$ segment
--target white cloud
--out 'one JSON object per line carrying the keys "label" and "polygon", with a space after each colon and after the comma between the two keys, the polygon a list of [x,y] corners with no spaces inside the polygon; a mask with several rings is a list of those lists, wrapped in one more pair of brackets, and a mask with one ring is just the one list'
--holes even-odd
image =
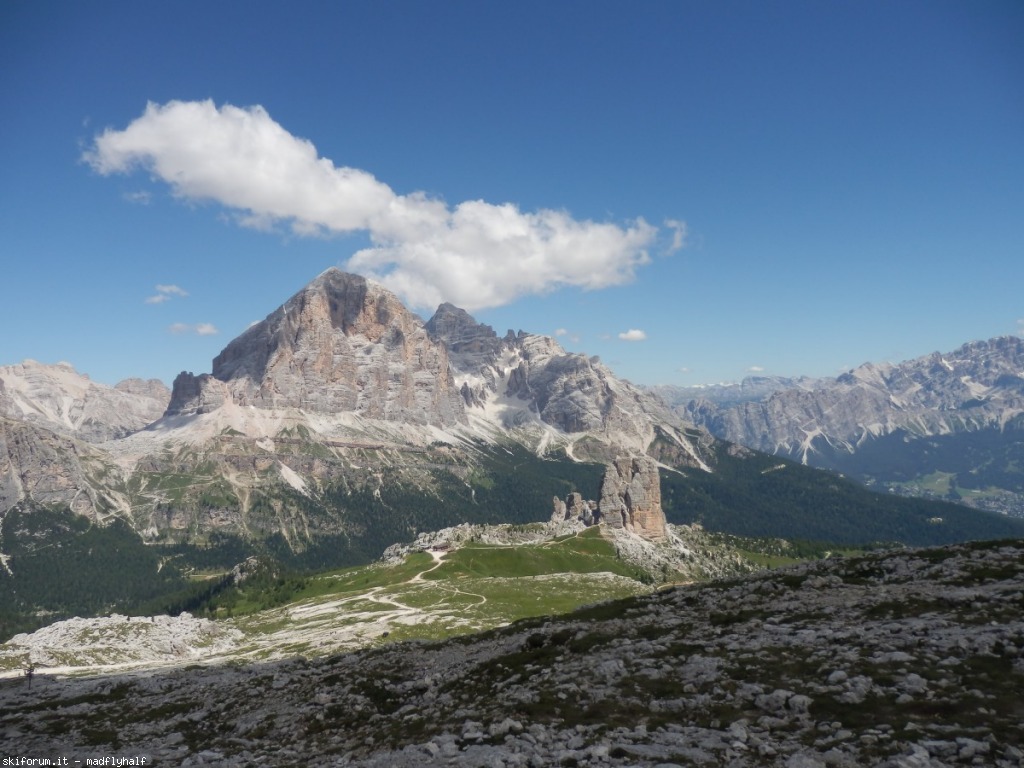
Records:
{"label": "white cloud", "polygon": [[669,253],[677,252],[686,246],[688,231],[686,222],[674,219],[666,219],[663,224],[672,231],[672,241],[668,249]]}
{"label": "white cloud", "polygon": [[[239,224],[262,229],[285,223],[298,235],[324,235],[366,231],[373,245],[352,255],[345,267],[382,282],[417,307],[431,308],[447,299],[471,311],[506,304],[525,295],[545,293],[566,286],[592,290],[631,282],[637,269],[650,261],[648,251],[659,231],[641,218],[624,225],[573,219],[565,210],[522,211],[513,203],[495,204],[473,199],[453,206],[420,192],[400,195],[365,171],[341,166],[319,156],[312,142],[291,135],[261,107],[240,108],[228,105],[218,108],[209,101],[148,104],[144,113],[122,130],[106,129],[82,157],[100,174],[127,173],[141,167],[167,183],[177,197],[189,200],[213,200],[235,211]],[[672,221],[673,244],[682,247],[686,227]]]}
{"label": "white cloud", "polygon": [[176,285],[163,285],[159,284],[155,286],[156,294],[146,298],[144,303],[153,304],[160,304],[169,300],[172,296],[185,297],[189,296],[188,292]]}
{"label": "white cloud", "polygon": [[764,367],[757,365],[753,365],[746,370],[751,373],[760,373],[765,371]]}
{"label": "white cloud", "polygon": [[1022,318],[1017,320],[1018,327],[1017,334],[1024,336],[1024,318]]}
{"label": "white cloud", "polygon": [[554,335],[557,337],[561,337],[568,334],[568,330],[564,328],[559,328],[554,331]]}
{"label": "white cloud", "polygon": [[189,334],[195,334],[201,336],[217,335],[220,331],[212,324],[208,323],[188,324],[179,322],[169,326],[168,329],[171,333],[176,335]]}
{"label": "white cloud", "polygon": [[633,342],[634,341],[642,341],[647,339],[647,335],[643,330],[637,329],[628,329],[630,330],[618,334],[618,338],[621,340]]}

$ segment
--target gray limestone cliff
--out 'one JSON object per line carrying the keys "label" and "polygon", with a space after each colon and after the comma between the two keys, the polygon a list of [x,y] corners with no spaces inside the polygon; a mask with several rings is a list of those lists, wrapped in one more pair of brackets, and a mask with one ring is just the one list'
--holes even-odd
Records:
{"label": "gray limestone cliff", "polygon": [[446,345],[453,366],[460,369],[477,369],[496,364],[503,343],[490,326],[479,323],[464,310],[449,303],[443,303],[425,324],[425,329],[432,339]]}
{"label": "gray limestone cliff", "polygon": [[666,536],[666,521],[661,505],[660,481],[656,462],[646,456],[620,458],[607,468],[602,484],[599,508],[601,518],[608,526],[625,528],[645,538],[660,539]]}

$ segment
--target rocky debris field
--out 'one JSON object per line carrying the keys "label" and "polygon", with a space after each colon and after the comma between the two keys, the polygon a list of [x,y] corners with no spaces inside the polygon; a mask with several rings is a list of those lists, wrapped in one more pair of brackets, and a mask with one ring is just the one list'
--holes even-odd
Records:
{"label": "rocky debris field", "polygon": [[175,616],[130,617],[121,615],[87,618],[74,618],[54,623],[30,633],[16,635],[0,646],[0,671],[28,660],[49,672],[58,669],[65,671],[91,667],[90,672],[105,666],[112,668],[135,666],[180,664],[198,661],[233,651],[244,639],[241,632],[225,623],[192,617],[188,612]]}
{"label": "rocky debris field", "polygon": [[729,581],[684,587],[588,608],[567,617],[522,622],[480,635],[436,643],[392,643],[350,654],[261,665],[223,665],[90,678],[46,677],[0,681],[0,739],[8,756],[146,756],[156,765],[211,766],[308,764],[346,766],[769,766],[813,768],[873,765],[918,768],[960,765],[1017,766],[1024,764],[1024,542],[991,542],[824,561]]}

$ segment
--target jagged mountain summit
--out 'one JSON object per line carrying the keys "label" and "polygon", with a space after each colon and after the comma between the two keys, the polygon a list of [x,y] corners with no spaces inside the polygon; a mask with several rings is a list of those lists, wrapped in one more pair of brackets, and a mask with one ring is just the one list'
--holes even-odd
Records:
{"label": "jagged mountain summit", "polygon": [[[26,406],[3,426],[0,459],[0,513],[22,502],[65,506],[98,522],[121,518],[151,542],[207,544],[220,536],[243,542],[275,541],[278,551],[340,553],[360,559],[415,532],[469,521],[493,523],[544,519],[552,496],[581,491],[599,498],[600,467],[622,456],[652,458],[663,467],[699,476],[717,472],[722,460],[731,463],[729,473],[757,472],[740,448],[723,446],[711,434],[673,413],[661,399],[619,378],[597,358],[565,351],[553,338],[517,331],[500,336],[459,308],[444,303],[425,324],[383,286],[331,268],[229,344],[213,361],[212,374],[180,374],[164,416],[129,435],[90,448],[48,429],[45,421],[16,418],[32,410],[55,414],[54,397]],[[725,510],[706,488],[674,493],[677,522],[705,521],[705,510]],[[120,398],[148,399],[150,384],[130,381],[111,391]],[[744,492],[764,496],[760,481],[744,483]],[[514,480],[522,472],[537,472],[535,483]],[[889,537],[887,523],[868,536]],[[736,493],[730,504],[751,505]],[[928,515],[951,519],[949,511]]]}
{"label": "jagged mountain summit", "polygon": [[666,385],[654,385],[646,388],[671,404],[677,406],[686,404],[694,400],[705,400],[721,407],[747,402],[762,400],[777,392],[792,389],[814,390],[820,380],[811,377],[747,376],[737,383],[729,382],[714,384],[688,386]]}
{"label": "jagged mountain summit", "polygon": [[[1010,336],[968,343],[951,353],[935,353],[899,364],[865,364],[837,378],[818,380],[813,388],[795,386],[775,391],[761,399],[719,404],[703,398],[676,404],[678,413],[721,438],[762,451],[790,457],[810,465],[834,469],[886,483],[920,480],[941,473],[947,476],[940,484],[944,495],[981,506],[1024,514],[1024,477],[1019,470],[1024,434],[1024,339]],[[972,489],[973,493],[958,492],[957,487]],[[985,492],[989,487],[1003,492]]]}
{"label": "jagged mountain summit", "polygon": [[96,521],[105,521],[119,504],[105,478],[117,477],[120,471],[104,446],[139,431],[162,416],[171,394],[160,380],[127,379],[112,387],[95,382],[66,363],[50,365],[27,359],[20,364],[0,367],[0,517],[19,500],[30,499],[39,504],[64,506]]}
{"label": "jagged mountain summit", "polygon": [[551,337],[510,330],[500,338],[490,326],[477,323],[468,313],[450,304],[442,304],[425,326],[430,336],[448,347],[452,368],[472,422],[505,431],[534,429],[545,448],[553,441],[564,445],[569,453],[579,458],[609,461],[622,451],[645,454],[660,440],[677,461],[708,470],[705,460],[711,440],[709,435],[691,428],[668,408],[663,400],[619,378],[595,356],[567,352]]}

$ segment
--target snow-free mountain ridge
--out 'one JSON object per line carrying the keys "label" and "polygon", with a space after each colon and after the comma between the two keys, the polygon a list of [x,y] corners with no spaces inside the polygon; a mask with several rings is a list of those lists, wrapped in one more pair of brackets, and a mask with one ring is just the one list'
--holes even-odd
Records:
{"label": "snow-free mountain ridge", "polygon": [[[26,499],[68,506],[97,520],[122,517],[152,540],[203,539],[215,530],[251,539],[280,534],[294,550],[330,535],[353,535],[328,497],[342,489],[377,488],[387,481],[436,493],[438,467],[473,465],[476,446],[512,441],[541,456],[556,450],[580,460],[610,461],[618,456],[654,452],[677,463],[706,470],[710,436],[688,427],[659,400],[617,377],[596,358],[567,353],[551,338],[519,332],[500,337],[459,309],[446,304],[425,324],[382,285],[330,268],[262,320],[231,341],[214,360],[211,374],[180,373],[162,416],[153,408],[124,428],[118,420],[137,411],[113,404],[112,427],[88,450],[74,442],[86,436],[71,416],[97,402],[155,402],[138,381],[97,394],[88,380],[63,367],[46,369],[45,377],[28,363],[14,368],[36,372],[17,379],[5,411],[14,420],[4,428],[5,463],[0,464],[0,510]],[[25,430],[25,416],[35,429],[60,429],[62,438]],[[29,444],[55,449],[27,451]]]}
{"label": "snow-free mountain ridge", "polygon": [[[819,379],[810,386],[804,381],[771,392],[765,396],[741,400],[698,398],[673,402],[680,416],[710,430],[715,436],[765,452],[785,456],[813,466],[837,469],[866,479],[878,473],[879,464],[903,468],[903,479],[911,480],[940,473],[957,475],[961,486],[975,486],[970,475],[999,468],[998,486],[1012,494],[1024,491],[1017,447],[1024,442],[1024,338],[1009,336],[967,343],[953,352],[932,354],[898,364],[868,362],[834,379]],[[962,500],[996,509],[1024,514],[1024,494],[1015,503],[1006,496],[980,493],[961,495]],[[897,479],[882,476],[880,483]]]}

